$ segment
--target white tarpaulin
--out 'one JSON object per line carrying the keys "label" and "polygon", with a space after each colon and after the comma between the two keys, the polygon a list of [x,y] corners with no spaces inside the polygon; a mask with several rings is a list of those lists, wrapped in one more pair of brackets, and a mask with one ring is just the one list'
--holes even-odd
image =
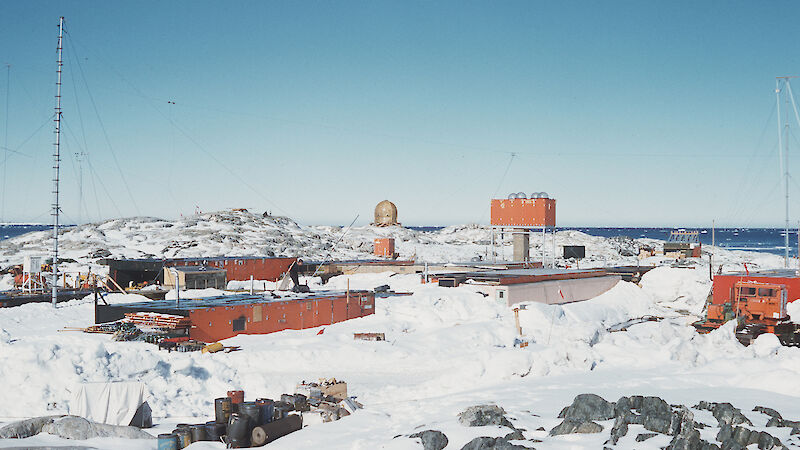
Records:
{"label": "white tarpaulin", "polygon": [[82,384],[70,406],[70,414],[82,417],[95,422],[116,425],[122,425],[126,426],[130,424],[138,408],[144,401],[145,392],[144,384],[140,382],[121,382],[103,383],[99,382]]}

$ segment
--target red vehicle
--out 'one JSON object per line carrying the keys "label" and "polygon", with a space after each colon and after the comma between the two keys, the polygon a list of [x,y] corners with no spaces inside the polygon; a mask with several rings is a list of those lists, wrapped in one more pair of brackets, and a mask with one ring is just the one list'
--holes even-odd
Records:
{"label": "red vehicle", "polygon": [[[767,333],[774,333],[784,345],[796,346],[800,345],[800,327],[796,324],[792,323],[787,312],[788,294],[789,290],[785,284],[748,280],[743,277],[738,281],[734,282],[727,297],[723,301],[719,301],[722,293],[715,291],[706,307],[706,319],[697,322],[693,325],[701,332],[708,332],[721,326],[731,320],[738,320],[737,337],[743,344],[747,345],[760,334]],[[714,288],[719,287],[715,281]]]}

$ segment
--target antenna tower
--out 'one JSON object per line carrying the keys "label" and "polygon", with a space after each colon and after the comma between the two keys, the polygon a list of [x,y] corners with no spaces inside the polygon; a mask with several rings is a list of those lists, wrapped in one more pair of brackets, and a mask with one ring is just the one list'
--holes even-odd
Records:
{"label": "antenna tower", "polygon": [[[791,105],[798,126],[800,126],[800,117],[789,80],[798,76],[784,76],[776,78],[777,113],[778,119],[778,137],[779,151],[782,149],[784,153],[782,162],[785,193],[785,227],[784,231],[785,245],[785,267],[789,268],[789,181],[788,158],[789,136],[789,105]],[[786,112],[785,125],[781,127],[780,104],[781,80],[783,80],[786,91]],[[798,237],[800,240],[800,228],[798,231]],[[784,143],[782,144],[782,134]],[[800,253],[797,257],[800,258]]]}
{"label": "antenna tower", "polygon": [[61,102],[62,70],[63,63],[62,54],[63,27],[64,25],[64,17],[62,16],[59,21],[59,31],[57,51],[58,56],[57,65],[56,101],[55,112],[55,138],[53,158],[53,202],[52,206],[53,226],[52,278],[51,285],[51,298],[53,307],[57,306],[58,266],[58,239],[59,217],[59,184],[60,162],[60,142]]}

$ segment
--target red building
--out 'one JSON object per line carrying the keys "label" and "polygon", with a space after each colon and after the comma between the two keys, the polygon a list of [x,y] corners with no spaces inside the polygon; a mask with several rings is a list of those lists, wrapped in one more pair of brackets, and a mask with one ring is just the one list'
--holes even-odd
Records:
{"label": "red building", "polygon": [[191,322],[189,337],[197,341],[212,342],[243,334],[266,334],[289,329],[303,329],[323,326],[373,314],[375,310],[375,292],[365,291],[327,291],[304,294],[286,293],[276,298],[271,295],[237,295],[181,300],[163,300],[122,304],[96,306],[96,323],[104,323],[122,319],[125,313],[136,312],[153,312],[188,317]]}
{"label": "red building", "polygon": [[196,258],[146,259],[107,259],[99,262],[109,266],[109,276],[122,287],[128,287],[130,283],[163,283],[163,271],[164,267],[187,266],[204,266],[224,269],[228,280],[249,280],[251,276],[255,279],[275,281],[281,278],[298,258],[292,257],[218,257]]}

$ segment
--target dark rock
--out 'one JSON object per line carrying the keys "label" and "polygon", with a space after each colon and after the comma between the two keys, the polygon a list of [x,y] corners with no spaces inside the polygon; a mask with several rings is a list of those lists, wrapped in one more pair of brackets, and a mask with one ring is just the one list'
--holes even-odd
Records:
{"label": "dark rock", "polygon": [[505,441],[506,440],[524,440],[525,438],[521,430],[517,429],[514,430],[514,431],[504,436]]}
{"label": "dark rock", "polygon": [[753,411],[760,412],[773,418],[779,419],[783,419],[780,413],[775,410],[771,408],[760,406],[756,406],[753,410]]}
{"label": "dark rock", "polygon": [[557,417],[562,419],[566,417],[566,414],[570,407],[569,406],[565,406],[560,412]]}
{"label": "dark rock", "polygon": [[654,415],[645,415],[644,418],[643,425],[645,429],[656,432],[664,434],[669,434],[671,419],[671,415],[664,418],[658,417]]}
{"label": "dark rock", "polygon": [[792,432],[791,430],[790,435],[795,435],[800,434],[800,427],[793,427]]}
{"label": "dark rock", "polygon": [[614,408],[615,416],[617,417],[624,416],[630,413],[632,407],[630,399],[627,397],[621,397],[615,404]]}
{"label": "dark rock", "polygon": [[785,427],[784,422],[781,418],[777,417],[770,417],[766,424],[766,427]]}
{"label": "dark rock", "polygon": [[733,429],[733,433],[732,438],[736,443],[745,447],[750,444],[750,436],[751,432],[746,428],[738,426]]}
{"label": "dark rock", "polygon": [[745,423],[752,426],[752,422],[746,417],[742,413],[739,409],[734,407],[729,403],[719,403],[714,405],[712,412],[713,416],[718,420],[720,426],[724,423],[734,426]]}
{"label": "dark rock", "polygon": [[535,430],[537,431],[545,431],[547,430],[543,427],[540,427]]}
{"label": "dark rock", "polygon": [[732,439],[733,433],[733,428],[727,424],[723,424],[720,428],[720,430],[717,435],[716,438],[717,441],[724,442]]}
{"label": "dark rock", "polygon": [[695,429],[694,422],[694,414],[688,409],[681,405],[677,411],[673,412],[670,425],[670,435],[677,435],[682,433],[686,435]]}
{"label": "dark rock", "polygon": [[605,443],[617,444],[620,438],[628,433],[628,424],[626,421],[624,416],[617,416],[614,423],[610,433],[610,439]]}
{"label": "dark rock", "polygon": [[504,417],[505,411],[500,407],[496,405],[479,405],[467,408],[466,410],[459,414],[458,419],[462,425],[471,427],[478,426],[496,425],[507,426],[513,428],[513,425]]}
{"label": "dark rock", "polygon": [[737,443],[736,443],[732,438],[722,443],[721,447],[720,445],[721,450],[744,450],[744,447]]}
{"label": "dark rock", "polygon": [[479,437],[474,439],[461,448],[461,450],[530,450],[528,447],[512,444],[503,438]]}
{"label": "dark rock", "polygon": [[636,436],[635,441],[638,442],[642,442],[658,435],[658,433],[641,433]]}
{"label": "dark rock", "polygon": [[625,417],[625,421],[629,424],[634,424],[643,425],[644,421],[644,417],[640,415],[630,412],[632,413],[628,413]]}
{"label": "dark rock", "polygon": [[686,435],[679,435],[674,438],[666,448],[666,450],[698,450],[702,448],[703,444],[707,444],[707,442],[700,439],[700,432],[694,430]]}
{"label": "dark rock", "polygon": [[637,395],[629,397],[630,405],[631,409],[633,409],[638,410],[642,408],[642,405],[644,397],[642,396]]}
{"label": "dark rock", "polygon": [[713,409],[713,404],[709,402],[705,401],[700,401],[698,404],[692,407],[694,409],[705,410],[709,410],[709,411]]}
{"label": "dark rock", "polygon": [[602,431],[603,427],[595,422],[589,421],[581,422],[565,418],[563,422],[553,428],[550,432],[551,436],[580,433],[598,433]]}
{"label": "dark rock", "polygon": [[90,253],[89,256],[91,258],[105,258],[110,257],[112,253],[108,250],[104,248],[98,248]]}
{"label": "dark rock", "polygon": [[759,432],[757,440],[758,448],[762,450],[768,450],[772,449],[776,447],[780,447],[781,445],[780,441],[776,438],[768,433],[764,432]]}
{"label": "dark rock", "polygon": [[658,397],[644,397],[642,401],[642,406],[638,409],[640,414],[646,416],[651,415],[668,421],[672,413],[672,410],[668,404],[662,399]]}
{"label": "dark rock", "polygon": [[445,434],[437,430],[427,430],[413,434],[409,437],[414,438],[420,438],[422,442],[424,450],[442,450],[448,445],[449,441]]}
{"label": "dark rock", "polygon": [[596,394],[580,394],[574,398],[572,405],[567,408],[563,418],[579,421],[607,420],[615,418],[614,405]]}

